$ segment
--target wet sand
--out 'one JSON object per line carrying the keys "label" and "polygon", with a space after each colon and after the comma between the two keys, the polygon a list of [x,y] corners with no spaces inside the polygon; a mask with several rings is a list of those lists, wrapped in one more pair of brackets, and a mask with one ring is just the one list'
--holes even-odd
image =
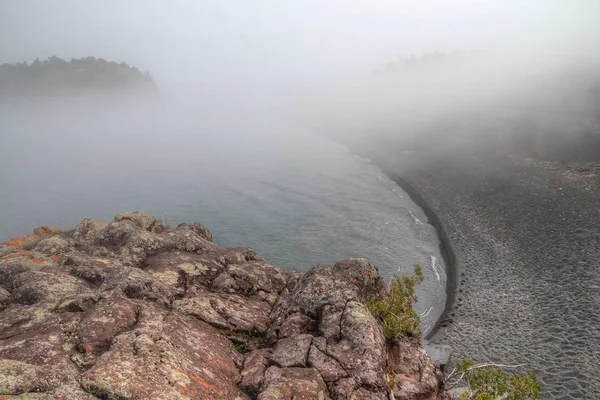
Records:
{"label": "wet sand", "polygon": [[527,365],[524,369],[536,371],[544,390],[543,398],[566,399],[600,399],[600,163],[563,163],[542,161],[492,149],[445,152],[424,151],[408,153],[390,146],[367,149],[363,146],[360,152],[374,161],[424,208],[446,245],[449,264],[449,295],[445,314],[430,338],[432,342],[449,344],[455,349],[453,360],[469,358],[477,362],[491,361]]}

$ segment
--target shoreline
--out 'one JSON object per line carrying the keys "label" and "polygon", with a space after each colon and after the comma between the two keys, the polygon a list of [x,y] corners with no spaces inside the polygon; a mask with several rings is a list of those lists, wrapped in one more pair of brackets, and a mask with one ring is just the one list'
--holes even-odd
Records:
{"label": "shoreline", "polygon": [[406,192],[414,203],[421,208],[427,217],[428,223],[435,228],[440,242],[439,246],[441,254],[446,264],[446,299],[444,309],[438,318],[433,327],[423,339],[427,340],[431,339],[437,332],[441,326],[448,318],[455,304],[456,298],[456,293],[458,288],[456,283],[460,267],[454,248],[439,217],[421,193],[411,184],[405,179],[396,173],[392,173],[384,168],[374,160],[374,164],[378,166],[388,178],[398,185],[402,190]]}
{"label": "shoreline", "polygon": [[382,162],[384,157],[376,155],[374,151],[359,150],[350,144],[330,138],[328,138],[346,148],[350,153],[367,158],[376,166],[392,181],[407,194],[412,201],[423,211],[427,218],[427,223],[435,228],[438,237],[440,242],[439,245],[440,254],[446,265],[445,271],[446,275],[446,296],[444,308],[432,328],[423,338],[428,341],[435,336],[442,324],[447,321],[452,322],[450,315],[456,303],[458,287],[458,276],[460,268],[460,262],[456,254],[455,249],[443,224],[437,213],[419,190],[398,172],[394,172],[394,167]]}
{"label": "shoreline", "polygon": [[435,344],[446,344],[453,348],[455,360],[471,359],[475,362],[491,362],[528,365],[514,372],[536,372],[544,390],[542,398],[557,399],[600,398],[600,383],[594,377],[600,373],[600,359],[595,349],[600,345],[599,318],[595,313],[600,305],[600,246],[600,165],[576,160],[568,162],[550,161],[491,148],[466,149],[450,153],[428,150],[414,153],[393,146],[386,148],[357,148],[404,190],[425,213],[430,224],[436,228],[447,259],[448,299],[442,316],[426,338]]}

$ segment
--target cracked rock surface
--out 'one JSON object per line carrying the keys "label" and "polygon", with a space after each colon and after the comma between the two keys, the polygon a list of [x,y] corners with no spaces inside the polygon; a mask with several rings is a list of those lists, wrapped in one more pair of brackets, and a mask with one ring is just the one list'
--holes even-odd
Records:
{"label": "cracked rock surface", "polygon": [[159,220],[142,212],[119,213],[110,224],[86,219],[67,233],[48,227],[37,228],[32,235],[12,239],[0,245],[0,399],[226,399],[230,400],[329,399],[443,399],[440,370],[418,344],[406,341],[390,349],[386,344],[379,325],[364,304],[374,297],[385,296],[385,286],[375,267],[363,259],[348,259],[331,266],[319,265],[305,273],[287,272],[266,263],[250,248],[223,248],[213,243],[210,231],[199,223],[180,224],[176,229],[166,229]]}

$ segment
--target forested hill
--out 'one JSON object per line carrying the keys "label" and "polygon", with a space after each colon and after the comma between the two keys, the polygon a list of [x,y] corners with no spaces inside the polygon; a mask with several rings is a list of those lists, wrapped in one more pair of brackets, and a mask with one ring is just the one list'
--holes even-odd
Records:
{"label": "forested hill", "polygon": [[13,64],[0,64],[0,95],[48,95],[69,93],[90,90],[120,89],[135,87],[154,87],[153,80],[149,72],[142,72],[138,68],[131,66],[124,62],[114,62],[94,57],[66,60],[54,56],[42,61],[38,59],[31,63],[24,62]]}

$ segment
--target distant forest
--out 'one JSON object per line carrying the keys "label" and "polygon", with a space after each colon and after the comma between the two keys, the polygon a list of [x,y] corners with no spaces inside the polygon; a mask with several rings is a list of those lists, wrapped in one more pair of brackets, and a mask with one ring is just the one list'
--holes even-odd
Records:
{"label": "distant forest", "polygon": [[[593,63],[565,63],[564,67],[551,73],[536,75],[531,71],[513,70],[503,78],[501,69],[491,77],[492,83],[498,85],[504,79],[506,84],[488,97],[482,96],[477,103],[468,103],[466,107],[456,107],[450,102],[444,104],[450,112],[432,113],[429,119],[416,128],[418,134],[414,144],[416,148],[430,148],[432,140],[450,145],[461,138],[472,143],[478,139],[482,145],[507,146],[513,151],[542,159],[592,162],[600,169],[600,69],[597,61]],[[486,61],[486,53],[474,51],[460,51],[449,54],[435,53],[396,59],[375,72],[379,75],[413,77],[419,75],[428,79],[424,82],[435,82],[442,90],[447,80],[452,86],[471,73],[478,74],[482,67],[477,63]],[[390,128],[383,126],[393,132],[400,123],[393,119]],[[470,87],[465,87],[466,93],[456,92],[457,97],[469,96]],[[430,89],[433,99],[437,94],[437,85]],[[473,135],[474,132],[485,132],[486,134]],[[481,81],[479,85],[486,85],[487,81]]]}
{"label": "distant forest", "polygon": [[135,86],[153,86],[153,80],[149,72],[142,72],[138,68],[131,66],[124,62],[117,63],[94,57],[66,60],[53,56],[43,61],[37,59],[31,63],[24,62],[13,64],[0,64],[0,95],[35,95],[58,94],[90,89],[94,90],[113,89]]}

